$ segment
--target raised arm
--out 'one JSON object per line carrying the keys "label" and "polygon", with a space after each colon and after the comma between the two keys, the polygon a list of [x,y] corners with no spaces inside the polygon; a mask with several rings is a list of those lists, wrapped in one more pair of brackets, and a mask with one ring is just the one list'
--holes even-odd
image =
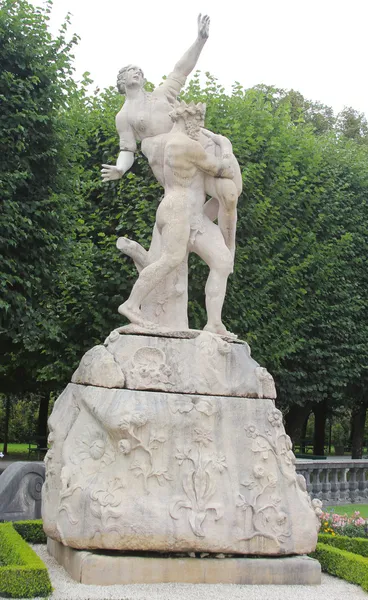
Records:
{"label": "raised arm", "polygon": [[197,38],[193,44],[176,64],[174,68],[174,72],[186,77],[192,72],[196,65],[201,52],[209,36],[209,31],[210,19],[208,15],[203,16],[199,13],[198,20],[198,34]]}

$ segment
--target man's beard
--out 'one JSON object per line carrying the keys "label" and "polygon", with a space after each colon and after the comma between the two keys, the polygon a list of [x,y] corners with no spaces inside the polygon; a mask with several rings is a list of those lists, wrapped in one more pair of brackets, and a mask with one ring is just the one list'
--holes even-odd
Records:
{"label": "man's beard", "polygon": [[198,140],[200,131],[200,126],[196,123],[191,122],[187,122],[186,125],[186,132],[187,134],[191,139]]}

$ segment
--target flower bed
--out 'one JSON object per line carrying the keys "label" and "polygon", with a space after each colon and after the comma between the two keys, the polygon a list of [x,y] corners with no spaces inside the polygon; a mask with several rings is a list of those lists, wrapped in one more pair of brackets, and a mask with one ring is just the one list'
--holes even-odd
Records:
{"label": "flower bed", "polygon": [[320,533],[335,535],[345,536],[357,538],[368,538],[368,525],[366,520],[362,518],[359,511],[355,511],[351,516],[345,515],[340,515],[335,513],[331,512],[322,512],[319,516],[321,523]]}

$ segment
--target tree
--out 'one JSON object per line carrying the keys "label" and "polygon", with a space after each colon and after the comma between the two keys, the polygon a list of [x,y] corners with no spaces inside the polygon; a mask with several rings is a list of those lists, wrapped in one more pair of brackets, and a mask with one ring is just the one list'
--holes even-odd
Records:
{"label": "tree", "polygon": [[74,88],[71,78],[72,47],[76,42],[75,36],[68,42],[65,37],[67,22],[62,25],[58,38],[53,39],[47,28],[48,16],[51,9],[51,1],[43,9],[34,7],[24,0],[3,0],[0,11],[0,94],[2,107],[0,117],[0,193],[1,197],[0,214],[1,231],[0,242],[0,329],[2,358],[0,372],[3,381],[2,391],[17,393],[25,389],[29,391],[48,387],[39,383],[39,372],[42,365],[42,338],[53,339],[59,336],[52,300],[54,296],[59,267],[66,258],[69,244],[69,232],[75,217],[70,173],[68,169],[73,150],[65,141],[64,128],[68,95]]}

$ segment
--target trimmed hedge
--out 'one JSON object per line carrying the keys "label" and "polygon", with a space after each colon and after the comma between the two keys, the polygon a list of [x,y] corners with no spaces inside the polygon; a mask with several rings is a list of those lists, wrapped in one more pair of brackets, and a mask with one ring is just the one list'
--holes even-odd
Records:
{"label": "trimmed hedge", "polygon": [[33,544],[47,544],[47,538],[43,528],[42,520],[40,519],[38,520],[28,520],[11,522],[14,528],[21,536],[26,542]]}
{"label": "trimmed hedge", "polygon": [[360,585],[365,591],[368,591],[368,558],[338,548],[331,545],[319,542],[315,551],[310,556],[316,559],[320,562],[323,571],[352,583]]}
{"label": "trimmed hedge", "polygon": [[13,527],[12,522],[0,524],[0,595],[28,598],[38,596],[47,596],[52,592],[52,588],[47,569],[42,561],[33,550],[29,547],[27,543]]}
{"label": "trimmed hedge", "polygon": [[326,534],[319,534],[318,539],[319,542],[330,545],[337,548],[368,558],[368,538],[352,538],[344,536],[334,536]]}

